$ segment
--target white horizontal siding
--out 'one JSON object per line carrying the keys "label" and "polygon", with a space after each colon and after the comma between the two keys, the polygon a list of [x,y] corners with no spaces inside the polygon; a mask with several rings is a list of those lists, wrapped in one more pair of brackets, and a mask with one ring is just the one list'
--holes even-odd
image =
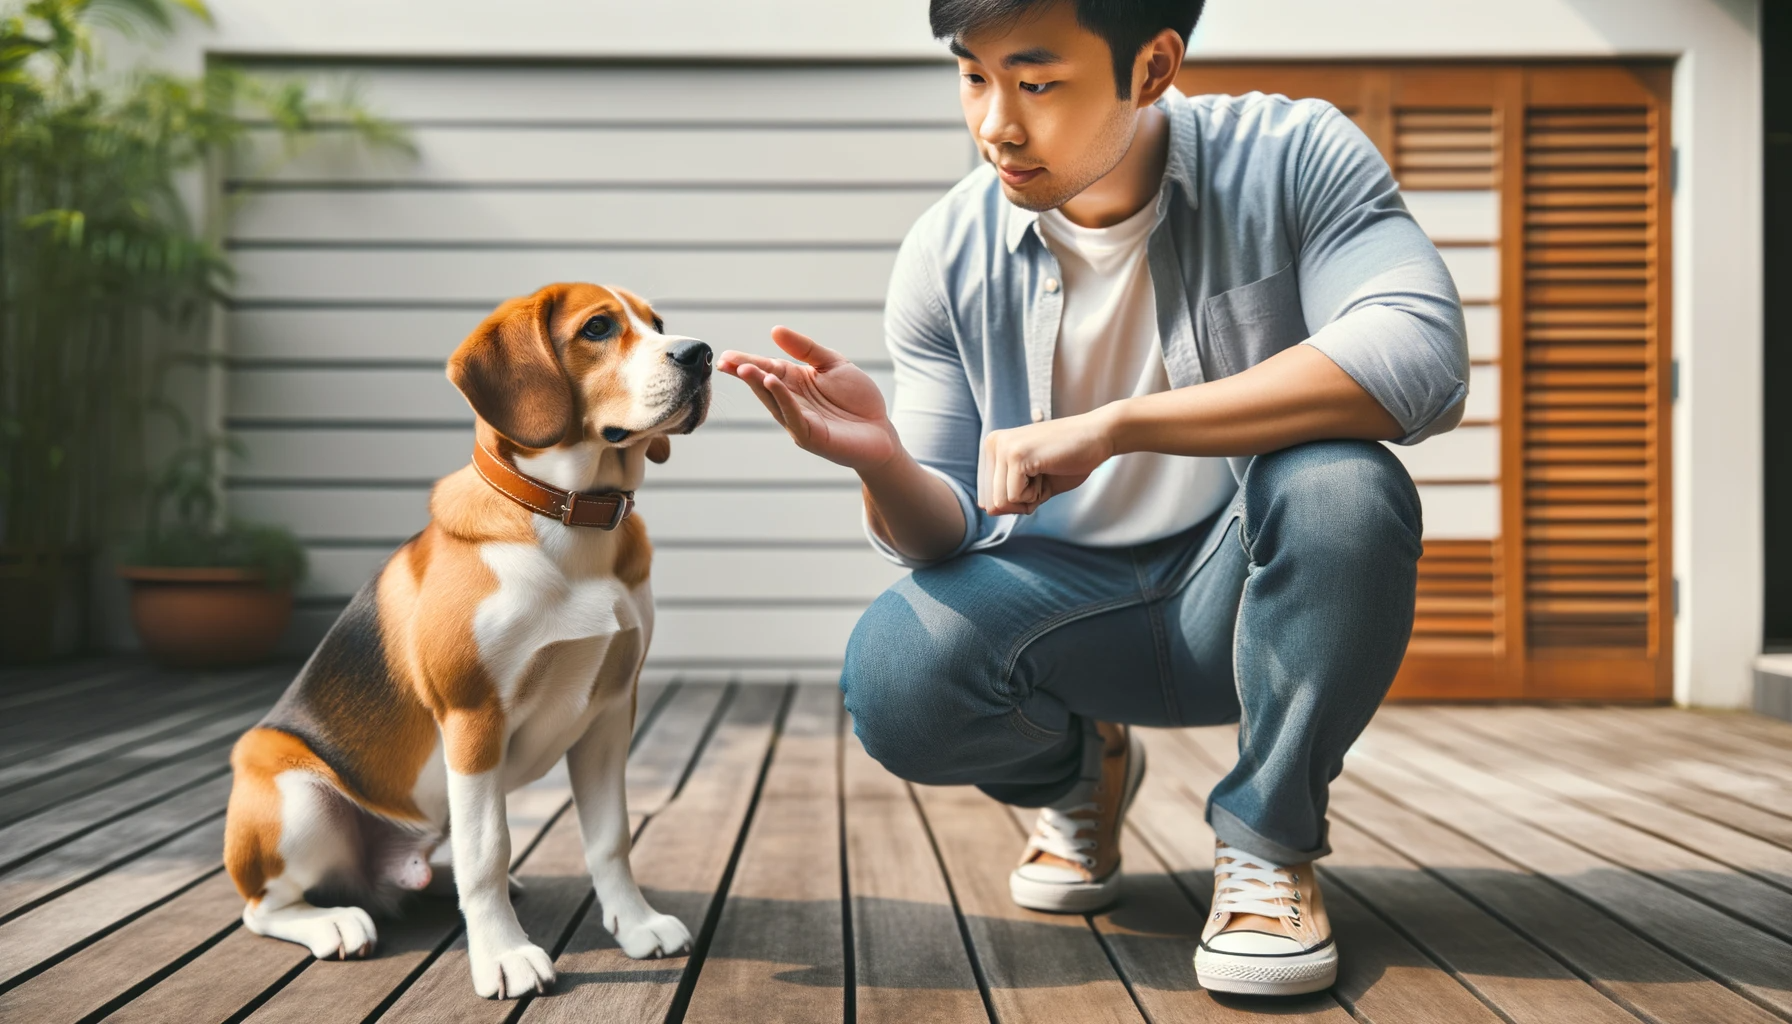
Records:
{"label": "white horizontal siding", "polygon": [[238,245],[304,242],[329,244],[454,243],[485,247],[508,244],[563,245],[572,242],[612,244],[686,244],[899,243],[915,219],[940,196],[940,187],[928,186],[869,190],[764,189],[750,190],[535,188],[471,188],[444,193],[441,189],[403,188],[357,190],[294,188],[257,194],[236,217],[232,237]]}
{"label": "white horizontal siding", "polygon": [[1499,193],[1490,190],[1403,191],[1402,196],[1408,210],[1428,236],[1436,241],[1457,244],[1471,243],[1494,244],[1499,239]]}
{"label": "white horizontal siding", "polygon": [[366,304],[449,303],[491,306],[554,281],[583,280],[623,286],[654,302],[752,305],[855,304],[872,307],[882,304],[895,254],[893,245],[864,250],[723,249],[695,247],[681,249],[555,248],[491,251],[459,248],[341,249],[252,249],[235,253],[237,276],[234,297],[239,304]]}
{"label": "white horizontal siding", "polygon": [[1423,537],[1429,540],[1483,540],[1496,538],[1500,532],[1499,488],[1497,484],[1420,484],[1418,488],[1423,510]]}
{"label": "white horizontal siding", "polygon": [[[238,411],[231,421],[239,426],[273,422],[295,425],[323,425],[345,422],[398,424],[425,422],[472,425],[473,415],[463,396],[449,383],[442,368],[329,367],[323,368],[236,368],[229,372],[229,408]],[[763,426],[770,421],[767,411],[746,385],[730,376],[715,374],[709,425]],[[895,386],[891,371],[875,367],[869,372],[883,393],[890,394]]]}
{"label": "white horizontal siding", "polygon": [[[473,435],[470,427],[436,428],[358,426],[347,428],[242,428],[235,431],[246,452],[230,461],[230,476],[234,482],[286,486],[350,481],[364,485],[427,484],[469,462]],[[769,420],[763,429],[703,428],[694,434],[672,438],[672,457],[668,464],[650,467],[648,486],[718,484],[758,486],[781,483],[855,482],[857,478],[848,470],[798,450]]]}
{"label": "white horizontal siding", "polygon": [[1402,462],[1417,483],[1474,481],[1491,483],[1497,480],[1498,469],[1499,427],[1495,425],[1475,426],[1471,425],[1432,437],[1416,445],[1392,445],[1388,446]]}
{"label": "white horizontal siding", "polygon": [[579,184],[595,186],[704,186],[805,184],[820,187],[908,184],[951,185],[968,170],[973,147],[963,126],[826,127],[801,129],[725,124],[656,127],[502,126],[411,127],[407,135],[416,152],[372,148],[345,132],[324,130],[290,158],[273,130],[253,130],[230,183],[427,184],[450,187],[514,184]]}
{"label": "white horizontal siding", "polygon": [[[239,363],[281,363],[297,369],[306,363],[353,364],[403,363],[440,371],[448,355],[484,318],[491,306],[476,303],[464,309],[360,309],[270,308],[233,310],[227,318],[232,357]],[[887,359],[882,337],[882,317],[879,308],[845,310],[790,307],[723,311],[681,308],[675,302],[656,305],[672,331],[709,341],[718,349],[767,347],[769,326],[785,324],[808,333],[856,360],[873,364]],[[252,411],[233,406],[233,412],[246,413]]]}
{"label": "white horizontal siding", "polygon": [[679,123],[886,124],[960,125],[956,75],[943,57],[938,63],[906,66],[859,64],[825,67],[609,66],[406,64],[320,68],[312,64],[259,63],[265,73],[304,81],[325,95],[351,88],[383,116],[404,124],[437,123],[548,124],[631,123],[654,126]]}
{"label": "white horizontal siding", "polygon": [[1445,246],[1439,250],[1464,303],[1487,303],[1497,301],[1499,294],[1499,264],[1497,247],[1490,245],[1473,245],[1469,246]]}

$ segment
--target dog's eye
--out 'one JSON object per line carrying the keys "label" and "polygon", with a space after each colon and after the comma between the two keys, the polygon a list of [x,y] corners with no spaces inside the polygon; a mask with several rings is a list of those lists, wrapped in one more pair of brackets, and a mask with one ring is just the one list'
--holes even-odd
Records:
{"label": "dog's eye", "polygon": [[603,340],[613,335],[616,329],[616,320],[603,314],[591,318],[585,323],[580,332],[582,336],[590,340]]}
{"label": "dog's eye", "polygon": [[653,320],[653,325],[656,333],[665,334],[664,321],[656,315]]}

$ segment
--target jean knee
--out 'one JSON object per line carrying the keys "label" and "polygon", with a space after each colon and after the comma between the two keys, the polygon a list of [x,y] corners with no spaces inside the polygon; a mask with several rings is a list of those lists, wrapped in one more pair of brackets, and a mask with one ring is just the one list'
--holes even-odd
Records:
{"label": "jean knee", "polygon": [[1422,514],[1416,488],[1400,460],[1380,443],[1354,440],[1309,442],[1256,458],[1245,481],[1247,510],[1265,510],[1267,515],[1258,518],[1260,526],[1273,519],[1283,544],[1322,546],[1335,555],[1359,554],[1368,557],[1399,555],[1417,559],[1422,531]]}
{"label": "jean knee", "polygon": [[939,717],[950,706],[955,667],[953,632],[922,622],[900,583],[877,598],[857,622],[847,645],[840,684],[855,733],[868,754],[897,776],[912,781],[929,782],[930,770],[944,760],[938,746],[948,736]]}

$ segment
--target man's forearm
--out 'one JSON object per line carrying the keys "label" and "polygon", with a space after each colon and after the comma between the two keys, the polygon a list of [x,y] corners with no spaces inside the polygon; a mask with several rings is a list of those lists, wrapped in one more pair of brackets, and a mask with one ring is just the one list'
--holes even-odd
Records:
{"label": "man's forearm", "polygon": [[1327,356],[1310,346],[1296,345],[1234,376],[1190,387],[1133,398],[1103,407],[1115,455],[1139,450],[1190,456],[1232,456],[1260,454],[1308,441],[1326,439],[1388,440],[1401,436],[1402,430],[1395,418]]}
{"label": "man's forearm", "polygon": [[864,499],[871,524],[876,533],[904,556],[923,561],[941,558],[955,550],[963,539],[966,526],[964,515],[957,497],[946,483],[924,469],[902,448],[887,463],[858,471],[863,483]]}

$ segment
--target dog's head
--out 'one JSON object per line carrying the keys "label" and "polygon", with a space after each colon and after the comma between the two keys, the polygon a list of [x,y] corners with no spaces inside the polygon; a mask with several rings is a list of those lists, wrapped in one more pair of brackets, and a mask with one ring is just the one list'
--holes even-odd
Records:
{"label": "dog's head", "polygon": [[446,373],[482,420],[519,447],[537,450],[590,439],[618,447],[646,442],[648,458],[663,462],[669,450],[668,434],[692,432],[707,416],[713,355],[702,341],[666,333],[661,319],[645,301],[621,289],[587,284],[556,284],[502,304],[450,355]]}

